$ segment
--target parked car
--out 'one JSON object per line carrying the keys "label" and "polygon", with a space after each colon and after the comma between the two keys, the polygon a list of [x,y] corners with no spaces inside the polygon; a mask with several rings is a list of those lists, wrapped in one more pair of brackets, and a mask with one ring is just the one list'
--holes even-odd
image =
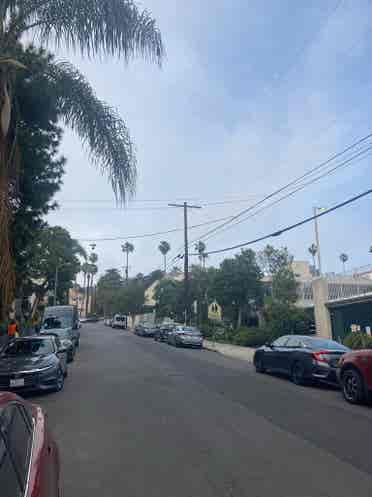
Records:
{"label": "parked car", "polygon": [[2,497],[60,497],[60,464],[58,447],[48,428],[48,421],[42,409],[22,399],[11,393],[0,392],[0,485]]}
{"label": "parked car", "polygon": [[111,326],[114,330],[116,328],[123,329],[127,329],[128,321],[127,315],[117,314],[113,317],[112,321]]}
{"label": "parked car", "polygon": [[49,318],[57,318],[61,323],[61,328],[66,328],[70,329],[72,333],[72,337],[75,347],[78,348],[80,344],[80,321],[78,313],[77,307],[72,305],[68,305],[64,306],[49,306],[45,308],[43,319],[42,328],[43,330],[45,321]]}
{"label": "parked car", "polygon": [[154,340],[156,341],[167,342],[169,333],[171,333],[174,327],[171,325],[163,325],[161,326],[156,328],[154,335]]}
{"label": "parked car", "polygon": [[173,345],[177,347],[184,346],[186,347],[203,348],[203,338],[201,333],[196,327],[176,326],[168,335],[168,343]]}
{"label": "parked car", "polygon": [[53,328],[49,331],[50,330],[44,328],[40,331],[39,336],[53,336],[57,338],[60,342],[62,347],[67,350],[67,362],[73,362],[76,354],[76,349],[74,344],[71,330],[68,328],[58,329],[60,328]]}
{"label": "parked car", "polygon": [[254,364],[257,372],[263,373],[267,371],[282,373],[290,376],[293,382],[300,385],[305,383],[309,380],[323,381],[330,383],[337,383],[337,367],[341,356],[351,350],[335,341],[316,337],[295,335],[281,336],[273,342],[265,345],[257,349],[254,355]]}
{"label": "parked car", "polygon": [[366,401],[371,397],[372,389],[372,350],[365,349],[352,351],[342,356],[339,362],[338,375],[344,397],[349,403],[362,403]]}
{"label": "parked car", "polygon": [[0,390],[28,391],[43,390],[61,391],[64,385],[64,380],[67,374],[67,351],[62,345],[58,346],[60,342],[55,337],[47,336],[34,336],[30,337],[18,338],[8,343],[2,350],[0,354]]}
{"label": "parked car", "polygon": [[104,318],[104,325],[107,326],[111,327],[112,325],[112,323],[113,319],[111,318]]}

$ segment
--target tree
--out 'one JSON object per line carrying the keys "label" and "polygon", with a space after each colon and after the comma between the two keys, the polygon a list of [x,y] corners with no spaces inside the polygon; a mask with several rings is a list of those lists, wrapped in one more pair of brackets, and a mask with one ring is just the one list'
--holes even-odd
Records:
{"label": "tree", "polygon": [[293,258],[289,253],[287,248],[275,249],[272,245],[268,245],[259,253],[258,258],[259,259],[261,268],[266,275],[271,276],[272,286],[272,298],[280,302],[291,303],[295,302],[297,298],[297,285],[294,273],[292,267]]}
{"label": "tree", "polygon": [[125,314],[131,315],[142,314],[145,301],[145,287],[142,281],[136,280],[130,280],[125,286],[117,291],[115,305],[118,312]]}
{"label": "tree", "polygon": [[[14,265],[11,254],[10,229],[12,213],[12,197],[16,191],[22,159],[18,134],[19,110],[14,82],[17,77],[27,78],[30,70],[22,60],[21,40],[26,36],[40,40],[44,47],[52,41],[77,50],[88,56],[116,55],[127,61],[134,56],[140,55],[160,63],[164,53],[161,36],[153,18],[145,11],[141,12],[132,0],[13,0],[2,3],[0,11],[0,159],[0,251],[1,297],[6,306],[12,301],[15,284]],[[90,149],[92,162],[99,166],[107,175],[117,197],[123,200],[126,194],[134,191],[136,162],[127,127],[116,112],[97,98],[85,78],[69,63],[50,60],[44,69],[43,77],[57,90],[58,98],[59,118],[74,130]]]}
{"label": "tree", "polygon": [[111,316],[117,312],[117,304],[118,294],[119,290],[123,287],[123,280],[118,270],[116,269],[108,269],[104,275],[99,278],[97,285],[97,303],[98,309],[102,311],[105,316]]}
{"label": "tree", "polygon": [[315,257],[318,251],[317,245],[313,243],[308,249],[308,250],[312,257],[313,261],[314,272],[316,270],[316,266]]}
{"label": "tree", "polygon": [[262,282],[261,284],[262,273],[256,259],[255,251],[249,250],[243,250],[233,258],[226,259],[222,262],[214,280],[213,293],[219,303],[223,308],[225,317],[229,315],[239,328],[242,325],[243,319],[248,317],[254,308],[261,303],[262,297]]}
{"label": "tree", "polygon": [[156,310],[158,317],[169,317],[174,318],[182,322],[184,318],[184,288],[183,283],[169,279],[162,279],[156,287],[154,296],[157,303]]}
{"label": "tree", "polygon": [[343,268],[343,272],[345,272],[345,265],[348,260],[349,260],[349,256],[345,253],[341,253],[339,257],[341,262],[342,262]]}
{"label": "tree", "polygon": [[214,300],[213,289],[216,276],[218,271],[216,268],[212,267],[205,269],[200,268],[200,266],[194,265],[191,269],[190,275],[191,287],[191,295],[192,299],[197,301],[197,306],[198,312],[197,319],[199,325],[208,321],[208,304]]}
{"label": "tree", "polygon": [[206,252],[206,246],[204,242],[200,241],[199,242],[195,244],[195,250],[197,251],[200,263],[203,267],[205,267],[205,263],[207,258],[208,258],[208,254]]}
{"label": "tree", "polygon": [[171,248],[170,244],[166,241],[161,241],[158,248],[162,255],[163,255],[164,263],[164,273],[166,273],[167,266],[166,261],[167,254],[171,249]]}
{"label": "tree", "polygon": [[58,279],[57,294],[57,300],[60,302],[67,302],[68,296],[68,291],[73,285],[76,275],[80,269],[80,265],[79,256],[84,256],[85,252],[78,242],[70,237],[68,231],[63,228],[57,226],[55,227],[47,227],[40,231],[34,242],[33,258],[29,261],[30,269],[26,285],[29,290],[29,294],[35,293],[36,297],[34,305],[33,312],[35,311],[41,299],[49,292],[55,291],[56,275]]}
{"label": "tree", "polygon": [[129,273],[129,253],[133,253],[134,251],[134,245],[128,242],[126,242],[126,243],[122,245],[122,250],[126,255],[126,267],[125,265],[126,280],[128,283]]}

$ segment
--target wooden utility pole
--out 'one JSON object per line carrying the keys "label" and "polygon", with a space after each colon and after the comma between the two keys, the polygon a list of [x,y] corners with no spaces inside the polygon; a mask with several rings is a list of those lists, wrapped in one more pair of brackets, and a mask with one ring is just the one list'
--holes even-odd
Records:
{"label": "wooden utility pole", "polygon": [[190,321],[191,312],[190,291],[189,268],[189,258],[188,235],[188,209],[201,209],[201,206],[189,205],[186,201],[182,204],[167,204],[171,207],[183,208],[184,212],[184,288],[185,310],[185,324],[188,325]]}

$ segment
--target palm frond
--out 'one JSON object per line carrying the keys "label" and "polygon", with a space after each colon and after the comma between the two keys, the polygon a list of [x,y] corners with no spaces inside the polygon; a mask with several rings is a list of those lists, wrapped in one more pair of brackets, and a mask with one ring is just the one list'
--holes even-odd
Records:
{"label": "palm frond", "polygon": [[89,149],[92,162],[107,176],[118,200],[125,201],[127,195],[133,195],[136,181],[136,161],[133,147],[127,127],[115,110],[97,98],[89,83],[81,73],[68,62],[51,63],[48,67],[46,75],[55,87],[55,91],[58,96],[58,110],[65,124],[78,134],[82,141]]}
{"label": "palm frond", "polygon": [[52,40],[69,48],[78,49],[84,54],[91,55],[115,55],[128,60],[134,56],[141,55],[160,64],[164,56],[164,49],[161,34],[154,19],[146,9],[141,11],[133,0],[51,0],[47,1],[39,0],[22,0],[18,2],[27,13],[26,29],[33,29],[44,44]]}

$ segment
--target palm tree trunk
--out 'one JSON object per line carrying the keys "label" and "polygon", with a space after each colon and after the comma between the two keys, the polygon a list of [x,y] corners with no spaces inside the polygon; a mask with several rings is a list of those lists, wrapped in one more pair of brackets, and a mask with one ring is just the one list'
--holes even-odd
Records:
{"label": "palm tree trunk", "polygon": [[164,274],[166,274],[166,266],[167,268],[166,263],[166,254],[164,254]]}
{"label": "palm tree trunk", "polygon": [[88,272],[87,277],[87,281],[86,294],[85,311],[85,317],[89,316],[88,315],[89,303],[89,293],[90,279],[90,275]]}

